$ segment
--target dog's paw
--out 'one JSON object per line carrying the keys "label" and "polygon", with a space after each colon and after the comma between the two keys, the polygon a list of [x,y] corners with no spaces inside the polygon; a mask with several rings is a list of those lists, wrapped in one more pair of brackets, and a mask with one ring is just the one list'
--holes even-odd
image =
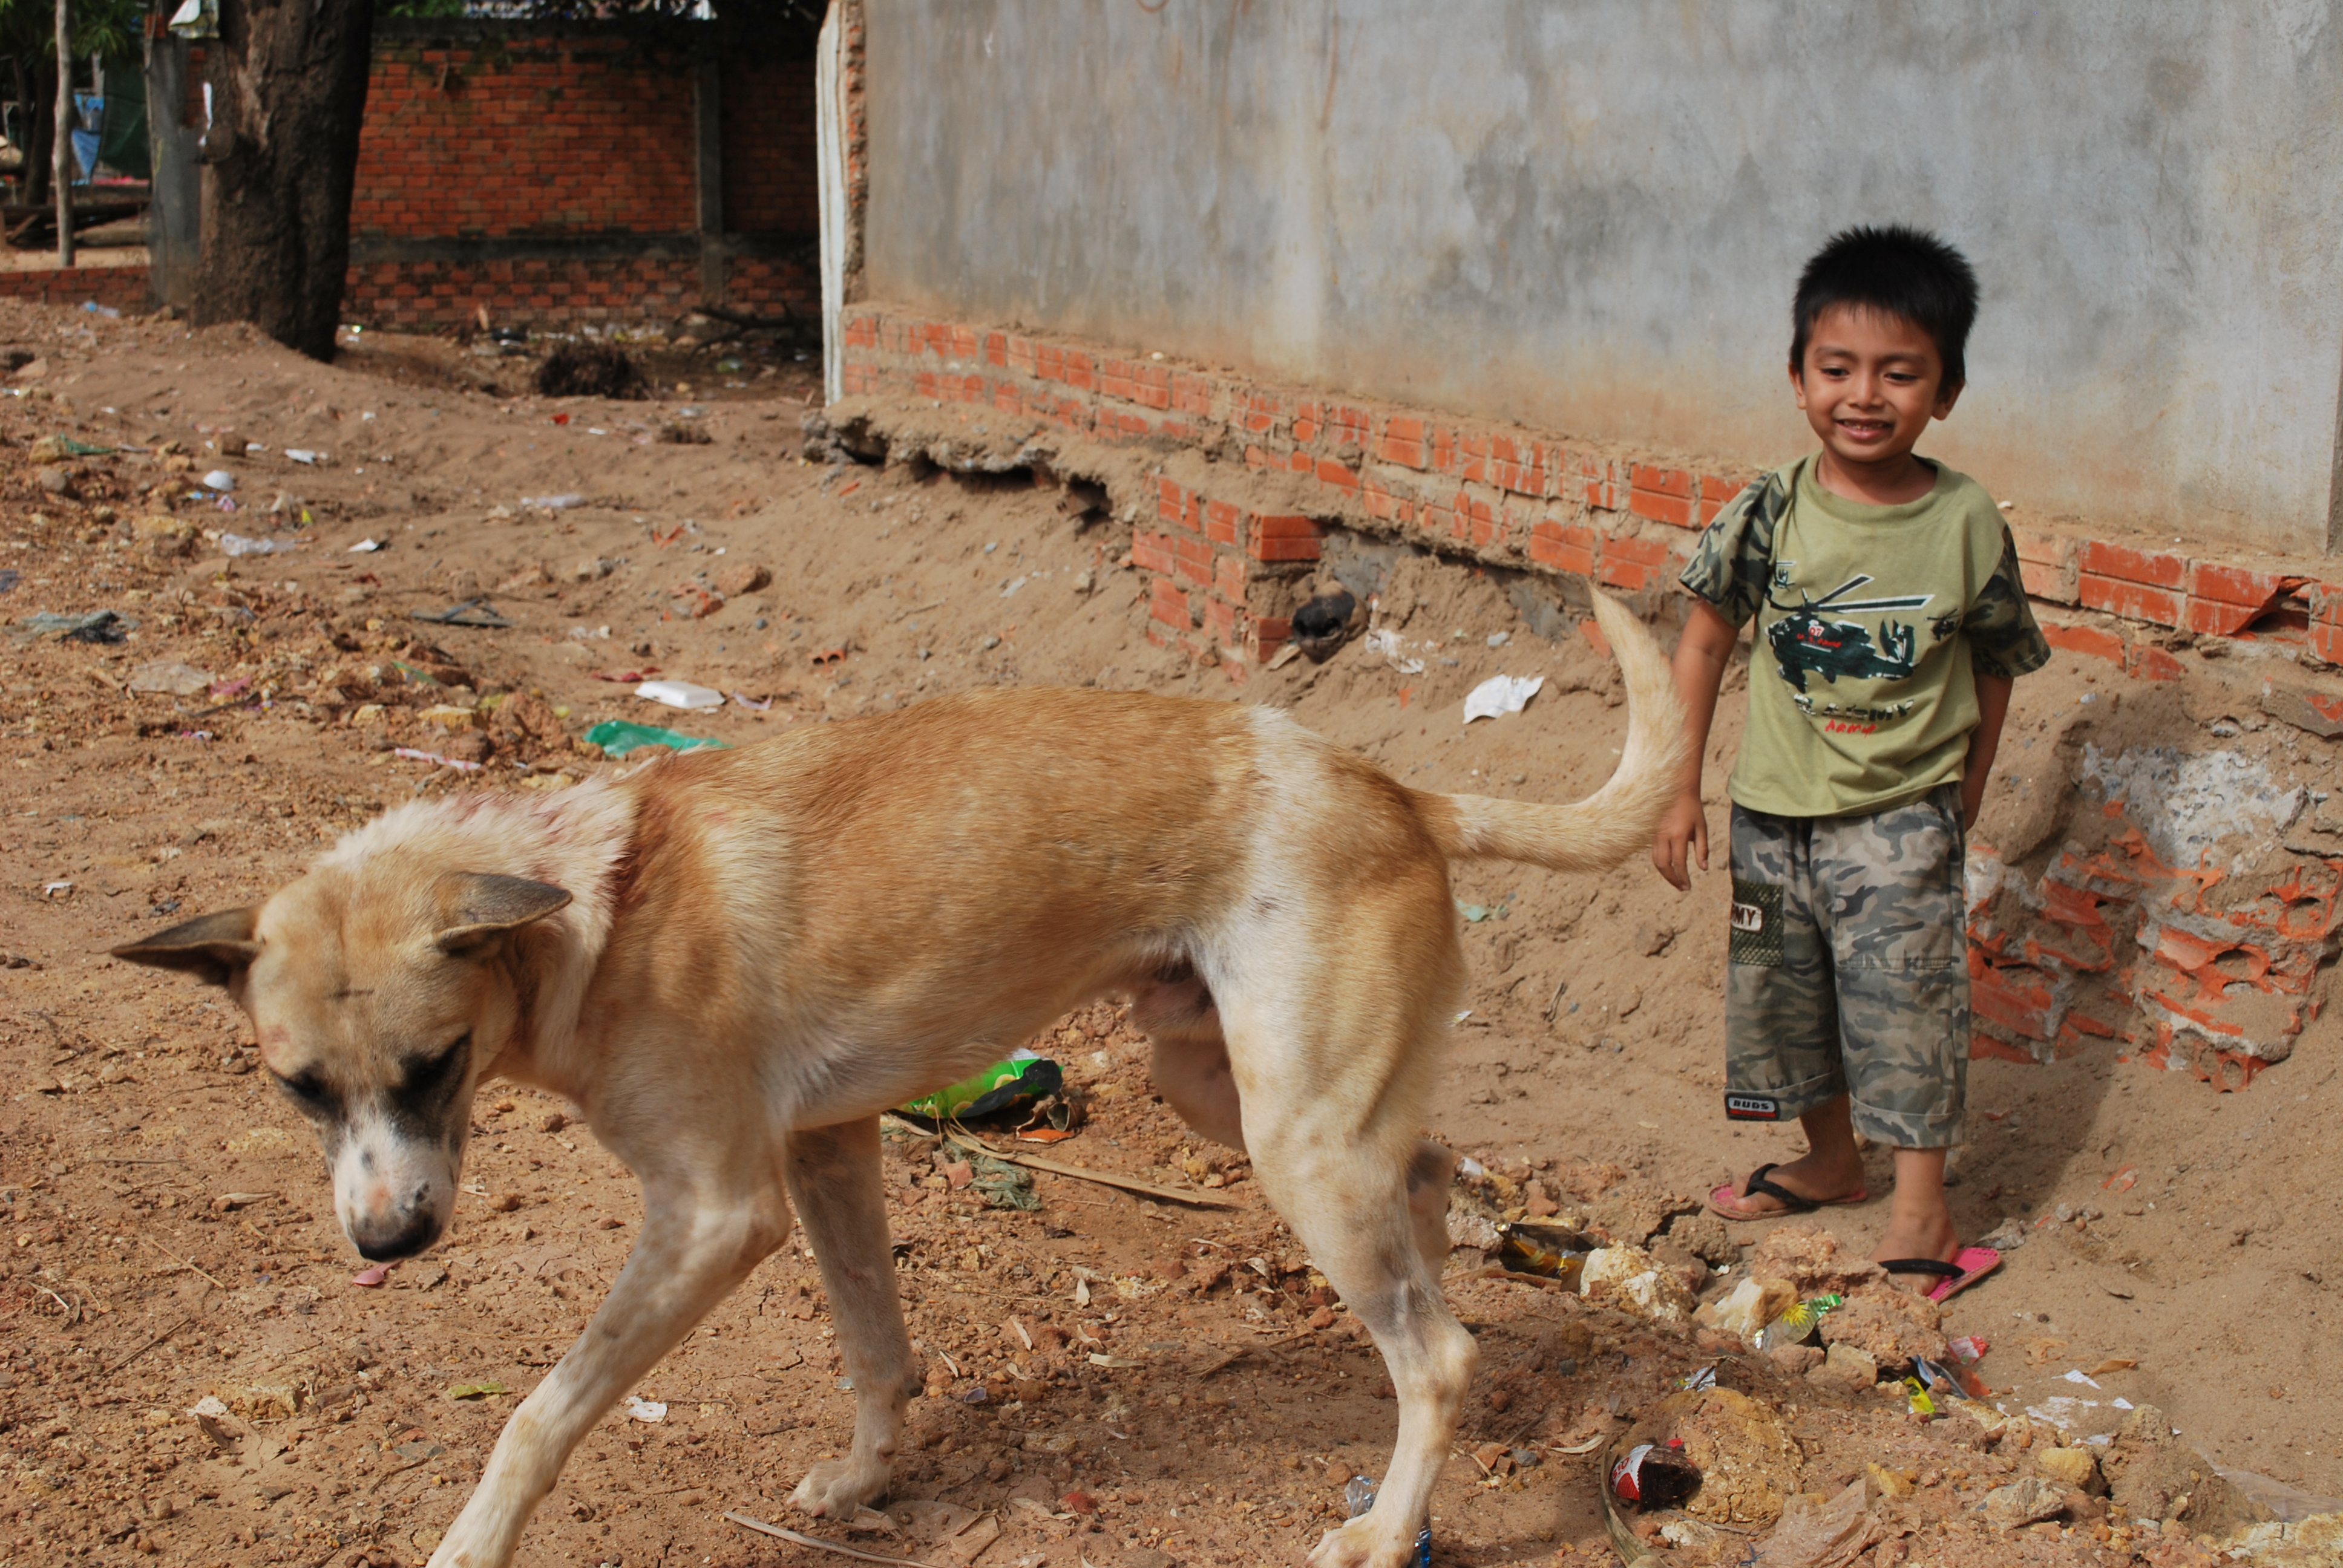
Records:
{"label": "dog's paw", "polygon": [[1326,1533],[1307,1559],[1307,1568],[1406,1568],[1414,1557],[1413,1542],[1393,1543],[1381,1541],[1372,1526],[1371,1515],[1362,1515],[1339,1528]]}
{"label": "dog's paw", "polygon": [[823,1462],[813,1466],[791,1494],[790,1503],[815,1517],[850,1518],[856,1508],[876,1501],[885,1493],[891,1467],[881,1459],[862,1460],[850,1454],[847,1459]]}

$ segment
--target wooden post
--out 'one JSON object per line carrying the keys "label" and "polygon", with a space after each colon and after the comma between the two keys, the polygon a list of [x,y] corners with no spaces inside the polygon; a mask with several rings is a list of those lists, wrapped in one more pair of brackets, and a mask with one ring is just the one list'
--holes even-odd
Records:
{"label": "wooden post", "polygon": [[71,140],[74,126],[69,0],[55,0],[55,49],[58,75],[55,106],[55,145],[54,150],[53,178],[55,187],[58,266],[72,268],[75,262],[72,197],[73,172],[76,163]]}
{"label": "wooden post", "polygon": [[702,299],[705,304],[720,305],[725,302],[728,269],[723,239],[721,126],[720,114],[720,65],[715,57],[702,57],[698,63],[695,79],[696,138],[695,150],[698,232],[700,246]]}

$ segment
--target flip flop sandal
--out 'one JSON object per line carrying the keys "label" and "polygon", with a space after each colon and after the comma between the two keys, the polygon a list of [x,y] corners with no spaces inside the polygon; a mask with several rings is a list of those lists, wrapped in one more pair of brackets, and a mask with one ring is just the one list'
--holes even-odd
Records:
{"label": "flip flop sandal", "polygon": [[1935,1259],[1920,1258],[1881,1261],[1880,1267],[1890,1273],[1923,1273],[1939,1277],[1939,1282],[1926,1293],[1929,1300],[1941,1304],[1997,1269],[2002,1261],[2001,1255],[1992,1248],[1968,1247],[1961,1249],[1952,1263]]}
{"label": "flip flop sandal", "polygon": [[[1861,1188],[1839,1198],[1817,1200],[1800,1195],[1770,1180],[1769,1173],[1778,1167],[1770,1161],[1755,1169],[1747,1178],[1744,1192],[1736,1194],[1731,1182],[1719,1185],[1708,1195],[1707,1207],[1726,1220],[1745,1221],[1809,1213],[1825,1206],[1846,1206],[1867,1201],[1867,1190]],[[1758,1192],[1782,1201],[1785,1208],[1771,1210],[1743,1210],[1735,1208],[1735,1199]]]}

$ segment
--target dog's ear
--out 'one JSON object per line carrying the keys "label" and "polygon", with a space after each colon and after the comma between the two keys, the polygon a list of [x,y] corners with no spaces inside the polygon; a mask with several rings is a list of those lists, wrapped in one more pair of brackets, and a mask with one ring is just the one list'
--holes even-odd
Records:
{"label": "dog's ear", "polygon": [[434,940],[442,952],[456,956],[471,953],[495,938],[548,916],[571,902],[571,894],[559,887],[522,878],[493,874],[462,873],[448,879],[442,890],[445,924]]}
{"label": "dog's ear", "polygon": [[230,987],[258,955],[259,944],[253,939],[259,910],[256,906],[215,912],[186,921],[145,939],[111,950],[111,956],[143,965],[191,971],[210,984]]}

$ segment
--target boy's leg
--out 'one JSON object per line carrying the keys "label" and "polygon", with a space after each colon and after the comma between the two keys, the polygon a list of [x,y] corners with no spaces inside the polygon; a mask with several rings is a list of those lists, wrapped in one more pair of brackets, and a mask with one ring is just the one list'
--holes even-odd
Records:
{"label": "boy's leg", "polygon": [[[1832,1203],[1860,1192],[1864,1169],[1853,1140],[1840,1054],[1830,956],[1815,916],[1810,850],[1814,822],[1753,812],[1735,804],[1731,812],[1729,853],[1734,889],[1727,980],[1727,1115],[1735,1121],[1781,1121],[1795,1116],[1806,1131],[1810,1151],[1800,1160],[1773,1166],[1764,1179],[1802,1201]],[[1750,1190],[1752,1171],[1738,1178],[1720,1211],[1748,1219],[1792,1211],[1777,1195]]]}
{"label": "boy's leg", "polygon": [[1957,785],[1948,785],[1902,807],[1818,826],[1814,857],[1817,900],[1829,930],[1853,1131],[1896,1149],[1896,1191],[1877,1257],[1952,1259],[1958,1248],[1943,1182],[1946,1153],[1962,1135],[1970,1028],[1963,869],[1965,848]]}

